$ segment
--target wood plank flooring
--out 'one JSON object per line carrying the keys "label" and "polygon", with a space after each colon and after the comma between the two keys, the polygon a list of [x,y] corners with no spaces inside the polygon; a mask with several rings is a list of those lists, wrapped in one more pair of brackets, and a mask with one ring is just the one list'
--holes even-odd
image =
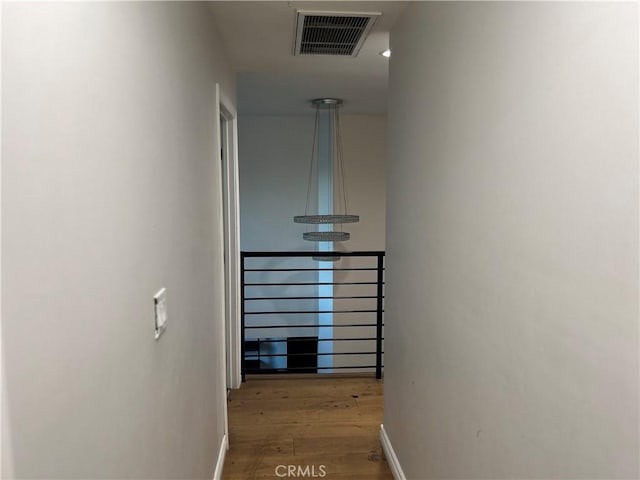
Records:
{"label": "wood plank flooring", "polygon": [[[303,377],[249,377],[240,389],[231,392],[228,405],[230,450],[226,454],[223,479],[230,480],[274,479],[281,478],[314,478],[364,480],[393,479],[379,442],[379,431],[382,420],[383,384],[372,377],[337,377],[327,375]],[[286,476],[287,468],[296,468],[296,476]]]}

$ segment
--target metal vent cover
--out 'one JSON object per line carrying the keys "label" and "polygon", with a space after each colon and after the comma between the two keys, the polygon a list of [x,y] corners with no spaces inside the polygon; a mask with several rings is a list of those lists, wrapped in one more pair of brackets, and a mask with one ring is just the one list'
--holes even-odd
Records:
{"label": "metal vent cover", "polygon": [[357,56],[368,35],[381,13],[365,12],[336,12],[302,11],[297,11],[294,44],[294,55],[320,55]]}

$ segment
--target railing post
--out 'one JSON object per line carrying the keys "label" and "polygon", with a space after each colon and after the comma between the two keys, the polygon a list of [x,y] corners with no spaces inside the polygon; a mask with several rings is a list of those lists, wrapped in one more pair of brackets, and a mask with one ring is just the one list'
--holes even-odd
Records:
{"label": "railing post", "polygon": [[240,291],[241,295],[241,318],[240,316],[241,323],[240,327],[241,333],[241,344],[240,348],[241,354],[241,376],[242,382],[246,382],[245,365],[245,348],[246,344],[245,339],[245,253],[241,251],[240,258],[240,279],[241,287]]}
{"label": "railing post", "polygon": [[377,253],[377,302],[376,341],[376,379],[382,379],[382,348],[383,326],[383,280],[384,260],[383,253]]}

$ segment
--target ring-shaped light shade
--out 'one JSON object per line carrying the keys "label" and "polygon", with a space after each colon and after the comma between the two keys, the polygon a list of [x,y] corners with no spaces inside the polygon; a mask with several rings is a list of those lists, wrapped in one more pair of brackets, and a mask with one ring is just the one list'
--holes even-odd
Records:
{"label": "ring-shaped light shade", "polygon": [[307,232],[303,233],[303,239],[310,241],[344,241],[349,240],[350,234],[346,232],[336,231],[315,231],[311,232]]}
{"label": "ring-shaped light shade", "polygon": [[311,224],[336,224],[355,223],[359,222],[359,215],[354,215],[331,214],[329,215],[310,215],[294,216],[294,223]]}

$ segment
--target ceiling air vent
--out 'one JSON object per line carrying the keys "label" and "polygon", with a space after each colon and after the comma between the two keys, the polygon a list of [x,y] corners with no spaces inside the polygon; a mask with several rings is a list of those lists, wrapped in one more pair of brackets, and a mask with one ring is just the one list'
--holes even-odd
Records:
{"label": "ceiling air vent", "polygon": [[356,56],[377,19],[382,14],[378,13],[327,12],[297,11],[294,51],[294,55],[325,55]]}

